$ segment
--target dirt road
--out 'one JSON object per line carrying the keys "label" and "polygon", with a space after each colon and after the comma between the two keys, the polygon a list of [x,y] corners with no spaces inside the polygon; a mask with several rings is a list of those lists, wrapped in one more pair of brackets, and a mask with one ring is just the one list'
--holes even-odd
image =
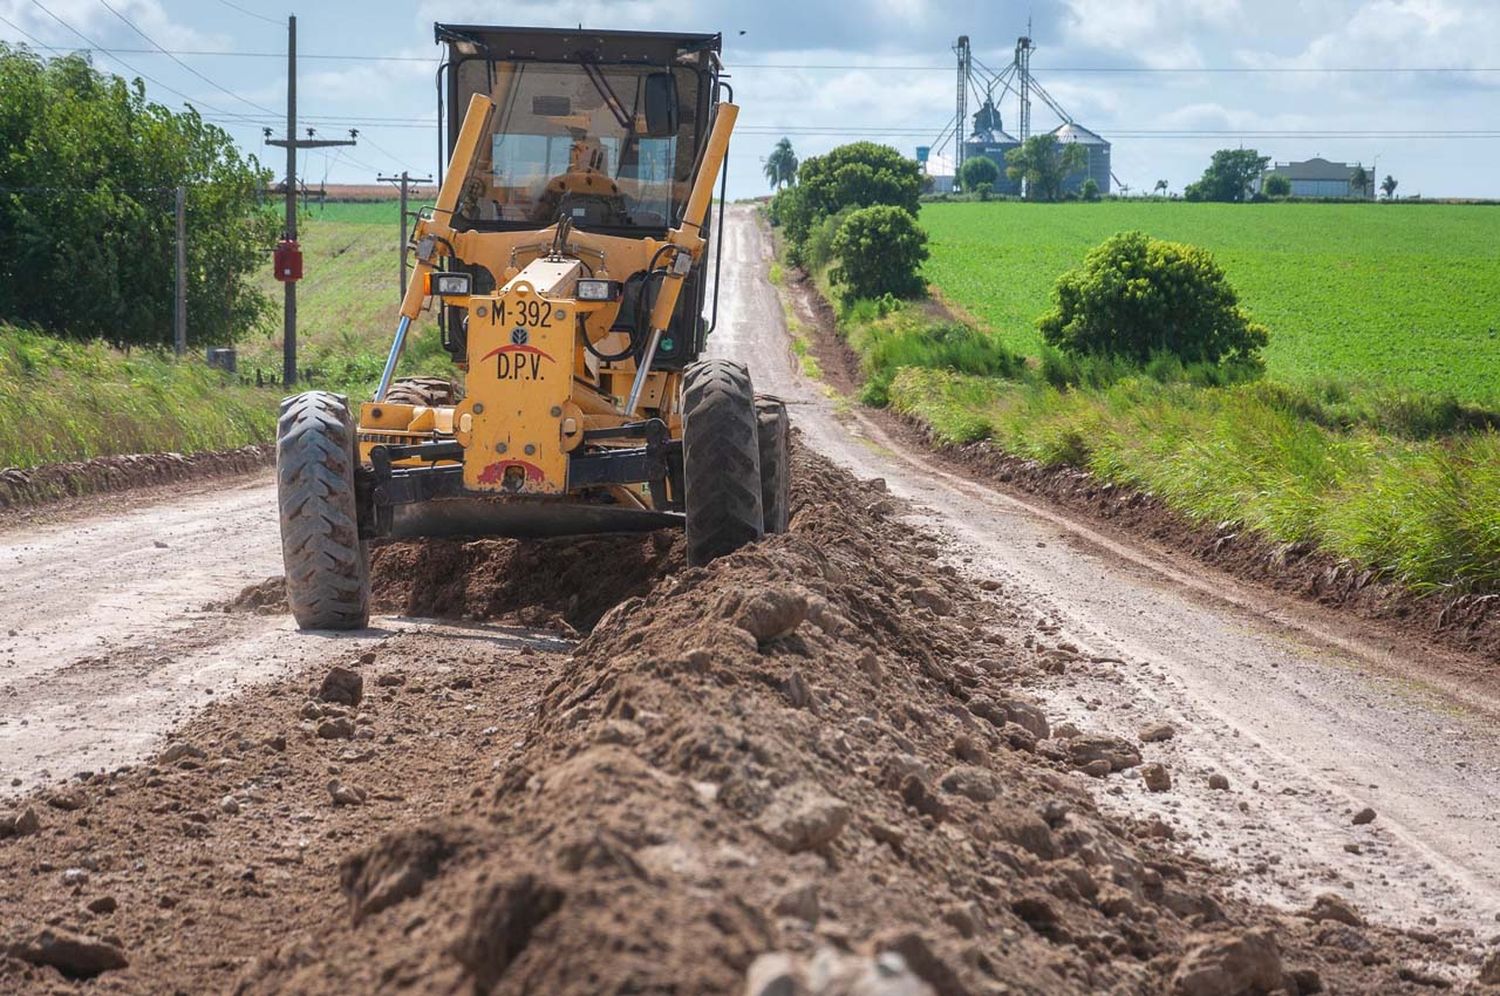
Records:
{"label": "dirt road", "polygon": [[[1045,506],[969,480],[894,435],[885,424],[805,380],[788,348],[782,304],[767,277],[770,249],[749,208],[734,208],[726,235],[723,313],[709,348],[752,363],[756,389],[788,399],[795,423],[813,447],[863,477],[883,477],[893,494],[914,501],[912,519],[952,538],[945,557],[971,576],[1003,581],[1005,596],[1025,602],[1052,634],[1049,642],[1077,647],[1079,659],[1041,689],[1054,709],[1079,723],[1129,730],[1160,720],[1176,728],[1169,755],[1185,786],[1170,796],[1147,792],[1138,780],[1123,795],[1100,794],[1101,803],[1130,813],[1157,811],[1206,854],[1244,872],[1244,890],[1294,907],[1333,885],[1389,921],[1472,927],[1487,937],[1500,920],[1500,699],[1491,688],[1440,688],[1408,650],[1393,652],[1315,610],[1249,590],[1232,579],[1071,521]],[[1378,814],[1371,824],[1354,827],[1351,815],[1369,806]],[[1228,776],[1228,791],[1209,790],[1206,781],[1215,772]]]}
{"label": "dirt road", "polygon": [[[1100,805],[1137,816],[1155,812],[1192,846],[1238,870],[1245,893],[1297,907],[1330,888],[1344,891],[1371,917],[1493,934],[1500,909],[1500,777],[1495,698],[1481,686],[1447,690],[1424,682],[1421,662],[1373,646],[1314,611],[1268,600],[1227,580],[1070,522],[1043,508],[945,470],[941,462],[893,438],[891,429],[800,377],[788,350],[781,305],[765,274],[769,251],[748,211],[734,209],[726,235],[727,276],[712,351],[751,362],[759,389],[786,397],[805,443],[862,476],[884,478],[892,495],[912,502],[909,518],[948,537],[936,555],[973,579],[1001,584],[991,598],[1024,606],[1058,666],[1027,690],[1046,699],[1049,714],[1082,727],[1130,731],[1148,722],[1172,723],[1176,737],[1152,749],[1173,767],[1178,784],[1171,793],[1148,793],[1137,777],[1095,782]],[[144,756],[194,711],[250,684],[284,678],[308,664],[349,655],[402,629],[449,633],[442,625],[380,616],[370,632],[341,637],[296,634],[285,616],[203,610],[279,571],[279,545],[267,475],[187,489],[155,503],[127,503],[95,516],[0,531],[0,724],[1,792],[14,792]],[[1352,814],[1369,806],[1375,821],[1355,826]],[[1227,776],[1228,789],[1209,789],[1210,773]]]}

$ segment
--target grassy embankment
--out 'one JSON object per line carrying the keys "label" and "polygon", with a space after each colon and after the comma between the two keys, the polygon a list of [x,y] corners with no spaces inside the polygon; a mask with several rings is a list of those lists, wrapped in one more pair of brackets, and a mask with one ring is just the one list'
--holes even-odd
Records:
{"label": "grassy embankment", "polygon": [[[1500,406],[1500,261],[1480,247],[1500,239],[1500,211],[1462,207],[1393,210],[1370,206],[1122,204],[1055,206],[978,204],[928,206],[921,218],[933,237],[927,276],[969,324],[952,327],[922,304],[845,309],[840,325],[867,367],[866,401],[888,404],[928,425],[936,439],[949,444],[988,439],[1015,455],[1084,468],[1102,480],[1148,490],[1195,520],[1237,522],[1279,542],[1310,542],[1420,590],[1500,591],[1500,440],[1489,412]],[[1272,326],[1264,380],[1208,387],[1203,372],[1160,363],[1145,371],[1069,360],[1040,348],[1033,319],[1046,310],[1053,281],[1103,238],[1127,227],[1199,244],[1215,252],[1254,318]]]}
{"label": "grassy embankment", "polygon": [[271,440],[274,434],[277,392],[240,386],[199,360],[179,362],[165,352],[137,349],[125,355],[100,342],[78,343],[0,325],[0,467],[26,467],[113,454],[149,452],[191,452],[224,449]]}
{"label": "grassy embankment", "polygon": [[[218,450],[273,439],[279,386],[256,389],[210,369],[197,357],[178,363],[166,352],[136,349],[125,355],[100,342],[78,343],[0,325],[0,467],[23,467],[120,453]],[[299,367],[315,372],[310,386],[346,392],[354,399],[367,398],[378,378],[394,328],[397,303],[397,202],[313,206],[302,232],[307,276],[299,287]],[[240,376],[253,382],[257,369],[269,380],[280,376],[282,342],[279,305],[263,329],[251,332],[238,343]],[[401,371],[451,375],[454,368],[439,344],[435,320],[425,315],[413,330]],[[282,292],[267,266],[258,280],[278,306]]]}

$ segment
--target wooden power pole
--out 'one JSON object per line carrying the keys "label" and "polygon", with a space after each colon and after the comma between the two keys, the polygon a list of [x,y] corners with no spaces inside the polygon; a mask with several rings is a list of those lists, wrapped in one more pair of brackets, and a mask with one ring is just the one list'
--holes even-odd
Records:
{"label": "wooden power pole", "polygon": [[[351,130],[349,140],[333,140],[315,139],[313,130],[309,129],[307,138],[297,139],[297,93],[296,16],[288,16],[287,124],[285,139],[276,140],[270,139],[270,129],[266,129],[266,145],[286,148],[286,173],[285,240],[295,246],[297,238],[297,195],[296,154],[299,149],[354,145],[357,132]],[[284,335],[283,384],[288,388],[297,381],[296,351],[296,281],[289,279],[284,281]]]}
{"label": "wooden power pole", "polygon": [[179,185],[175,191],[175,275],[174,316],[174,344],[176,356],[181,357],[186,353],[187,341],[186,289],[187,283],[185,202],[186,198],[186,187]]}
{"label": "wooden power pole", "polygon": [[430,184],[434,181],[430,175],[423,178],[412,178],[407,170],[403,170],[399,176],[377,175],[377,181],[395,183],[399,185],[400,199],[399,242],[399,272],[398,299],[404,298],[407,284],[409,243],[408,232],[409,212],[408,214],[409,192],[413,184]]}

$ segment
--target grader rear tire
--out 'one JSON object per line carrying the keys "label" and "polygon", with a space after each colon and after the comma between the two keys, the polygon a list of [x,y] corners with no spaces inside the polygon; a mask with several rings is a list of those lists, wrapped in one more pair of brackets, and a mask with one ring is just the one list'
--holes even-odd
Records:
{"label": "grader rear tire", "polygon": [[355,496],[356,428],[344,396],[314,390],[283,400],[278,423],[277,454],[278,499],[288,602],[300,629],[350,630],[366,627],[369,617],[370,586],[367,548],[359,536]]}
{"label": "grader rear tire", "polygon": [[454,383],[444,378],[432,377],[413,377],[394,380],[389,387],[384,400],[393,404],[405,404],[428,407],[434,407],[440,405],[453,405],[460,399],[459,392]]}
{"label": "grader rear tire", "polygon": [[764,533],[760,458],[755,401],[749,373],[743,365],[728,360],[708,360],[688,366],[684,380],[683,449],[687,553],[689,565],[704,565],[761,537]]}
{"label": "grader rear tire", "polygon": [[786,532],[789,526],[790,512],[789,421],[785,403],[776,397],[760,396],[755,399],[760,467],[764,529],[766,534],[778,534]]}

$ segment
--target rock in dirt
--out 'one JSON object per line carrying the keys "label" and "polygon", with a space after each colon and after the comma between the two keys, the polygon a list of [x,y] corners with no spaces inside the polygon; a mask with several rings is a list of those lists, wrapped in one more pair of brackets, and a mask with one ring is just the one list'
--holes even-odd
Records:
{"label": "rock in dirt", "polygon": [[1190,941],[1190,948],[1173,977],[1172,990],[1176,996],[1235,996],[1270,993],[1283,985],[1283,973],[1280,952],[1273,934],[1268,930],[1253,930],[1239,933],[1198,937]]}
{"label": "rock in dirt", "polygon": [[1153,722],[1142,727],[1138,732],[1138,739],[1143,743],[1154,743],[1167,741],[1175,737],[1175,728],[1172,724],[1165,722]]}
{"label": "rock in dirt", "polygon": [[1119,771],[1141,764],[1140,752],[1127,741],[1120,737],[1103,734],[1082,734],[1069,741],[1069,751],[1072,762],[1076,767],[1083,768],[1092,763],[1102,761],[1108,763],[1110,771]]}
{"label": "rock in dirt", "polygon": [[363,698],[363,678],[358,672],[342,667],[334,667],[327,672],[318,690],[317,697],[322,701],[335,703],[351,707],[357,707]]}
{"label": "rock in dirt", "polygon": [[334,778],[327,783],[327,790],[335,806],[358,806],[363,804],[367,797],[365,790],[346,784]]}
{"label": "rock in dirt", "polygon": [[202,760],[207,758],[207,753],[196,745],[186,742],[178,742],[172,744],[163,750],[157,757],[157,763],[163,765],[173,764],[184,759]]}
{"label": "rock in dirt", "polygon": [[806,969],[808,987],[812,994],[846,994],[850,996],[935,996],[935,990],[915,974],[897,951],[886,951],[873,958],[839,951],[828,945],[817,950]]}
{"label": "rock in dirt", "polygon": [[316,735],[322,739],[349,739],[353,737],[355,732],[355,724],[349,718],[341,716],[323,720],[316,728]]}
{"label": "rock in dirt", "polygon": [[69,788],[54,793],[47,797],[46,801],[48,805],[56,809],[68,812],[74,811],[84,808],[87,803],[87,797],[81,789],[75,788]]}
{"label": "rock in dirt", "polygon": [[804,782],[791,785],[781,790],[763,812],[757,824],[776,847],[789,854],[820,848],[834,841],[843,830],[851,815],[849,806],[814,784]]}
{"label": "rock in dirt", "polygon": [[741,606],[734,619],[735,625],[749,634],[761,645],[792,634],[805,619],[808,611],[808,600],[805,593],[795,588],[782,586],[768,588],[757,593]]}
{"label": "rock in dirt", "polygon": [[931,944],[922,934],[908,930],[886,935],[876,940],[875,947],[879,952],[898,954],[912,973],[928,985],[940,996],[968,996],[969,991],[949,964],[933,951]]}
{"label": "rock in dirt", "polygon": [[809,996],[804,971],[796,956],[785,952],[777,951],[759,955],[746,971],[744,996]]}
{"label": "rock in dirt", "polygon": [[524,951],[536,929],[563,905],[566,896],[563,890],[533,873],[523,873],[488,886],[474,904],[466,930],[454,945],[453,953],[471,976],[475,992],[491,992],[517,957]]}
{"label": "rock in dirt", "polygon": [[1160,763],[1152,762],[1143,766],[1141,770],[1142,779],[1148,790],[1154,792],[1162,792],[1170,790],[1172,783],[1170,774],[1166,766]]}
{"label": "rock in dirt", "polygon": [[932,585],[913,589],[906,593],[907,599],[917,606],[927,608],[939,616],[951,616],[955,610],[953,600],[945,593]]}
{"label": "rock in dirt", "polygon": [[1312,907],[1302,915],[1315,922],[1329,920],[1356,927],[1364,926],[1364,920],[1358,911],[1348,900],[1336,893],[1326,892],[1315,897]]}
{"label": "rock in dirt", "polygon": [[91,912],[96,914],[105,915],[115,912],[118,907],[118,902],[113,895],[101,895],[86,903],[86,908]]}
{"label": "rock in dirt", "polygon": [[1496,986],[1500,986],[1500,950],[1494,950],[1489,953],[1482,963],[1478,975],[1478,981],[1483,984]]}
{"label": "rock in dirt", "polygon": [[1365,807],[1355,813],[1352,819],[1353,825],[1365,825],[1373,822],[1377,815],[1374,809],[1370,807]]}
{"label": "rock in dirt", "polygon": [[1230,787],[1230,783],[1226,776],[1221,773],[1212,773],[1207,780],[1208,787],[1213,790],[1220,791],[1227,791]]}
{"label": "rock in dirt", "polygon": [[129,962],[124,952],[118,947],[93,937],[72,932],[59,927],[46,927],[27,940],[10,944],[6,950],[10,956],[35,965],[53,966],[73,978],[92,978],[104,972],[127,967]]}
{"label": "rock in dirt", "polygon": [[972,765],[959,765],[946,772],[939,783],[944,791],[963,796],[977,802],[983,803],[993,800],[998,795],[995,776],[988,770]]}

